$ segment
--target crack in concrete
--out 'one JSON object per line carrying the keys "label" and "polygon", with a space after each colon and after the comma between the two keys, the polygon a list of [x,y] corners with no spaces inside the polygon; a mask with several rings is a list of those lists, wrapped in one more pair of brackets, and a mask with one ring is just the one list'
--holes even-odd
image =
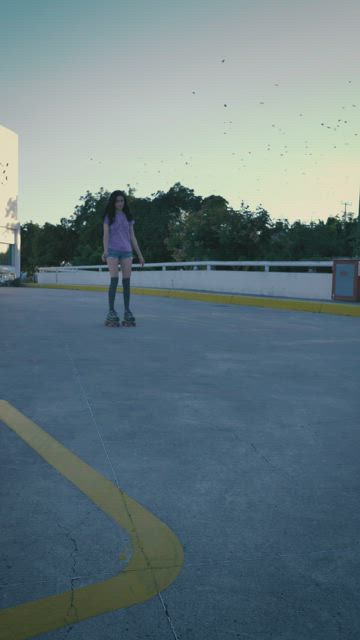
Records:
{"label": "crack in concrete", "polygon": [[118,484],[116,475],[113,468],[113,472],[116,480],[116,485],[121,495],[125,509],[130,520],[132,524],[132,531],[136,538],[138,547],[141,551],[152,577],[157,593],[162,605],[166,617],[171,629],[173,636],[176,640],[180,640],[176,633],[171,617],[169,613],[167,604],[164,601],[161,595],[161,592],[154,572],[154,568],[151,564],[147,555],[142,545],[135,525],[132,518],[131,512],[128,507],[124,493]]}
{"label": "crack in concrete", "polygon": [[[75,603],[75,595],[74,582],[80,578],[77,577],[70,577],[70,600],[69,605],[64,621],[67,626],[66,633],[66,638],[73,629],[73,624],[70,623],[70,620],[79,622],[78,613]],[[64,526],[57,522],[57,525],[61,528],[66,532],[66,537],[72,542],[73,548],[70,557],[72,561],[72,565],[71,569],[73,576],[75,572],[77,564],[77,556],[79,549],[76,540],[72,535],[72,531],[68,531]],[[83,520],[84,521],[88,514],[87,514]],[[82,522],[77,526],[81,526]]]}
{"label": "crack in concrete", "polygon": [[168,609],[162,598],[154,570],[146,554],[142,545],[136,528],[126,501],[124,493],[120,487],[115,470],[112,463],[111,459],[98,425],[92,408],[87,394],[81,380],[80,374],[76,366],[67,343],[63,339],[63,343],[69,360],[71,362],[73,374],[79,385],[84,399],[91,416],[91,418],[96,429],[114,478],[116,486],[121,496],[126,512],[131,523],[131,529],[137,541],[138,548],[139,548],[151,573],[152,578],[156,591],[161,602],[168,622],[169,622],[175,640],[178,640]]}
{"label": "crack in concrete", "polygon": [[274,469],[278,472],[285,475],[288,479],[293,480],[293,477],[288,472],[281,468],[276,465],[269,460],[262,454],[259,452],[255,445],[251,442],[250,443],[251,447],[253,448],[257,455],[261,458]]}
{"label": "crack in concrete", "polygon": [[[70,613],[75,615],[78,622],[78,613],[75,605],[74,582],[79,578],[70,578],[71,588],[71,593],[69,609],[68,608],[67,616],[70,616]],[[74,548],[71,554],[71,557],[73,561],[72,571],[75,572],[77,561],[76,556],[78,552],[78,548],[76,540],[69,533],[69,537],[73,544]],[[73,628],[72,624],[67,630],[66,635],[68,635]]]}
{"label": "crack in concrete", "polygon": [[174,627],[168,610],[168,606],[166,602],[165,603],[163,599],[160,592],[159,591],[158,595],[163,607],[168,622],[170,626],[173,636],[175,640],[179,640],[179,636],[177,635]]}

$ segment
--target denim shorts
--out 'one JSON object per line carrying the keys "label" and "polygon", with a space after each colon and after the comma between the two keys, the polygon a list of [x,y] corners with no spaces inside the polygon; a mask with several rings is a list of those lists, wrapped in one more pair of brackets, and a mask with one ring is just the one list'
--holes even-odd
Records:
{"label": "denim shorts", "polygon": [[125,251],[109,248],[107,253],[108,257],[112,257],[120,259],[125,258],[133,258],[133,254],[132,251]]}

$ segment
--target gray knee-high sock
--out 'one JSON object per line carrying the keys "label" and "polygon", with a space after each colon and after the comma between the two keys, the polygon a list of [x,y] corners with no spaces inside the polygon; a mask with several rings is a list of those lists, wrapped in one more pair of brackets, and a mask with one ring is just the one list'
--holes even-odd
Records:
{"label": "gray knee-high sock", "polygon": [[119,277],[111,277],[111,280],[108,292],[109,304],[109,308],[110,310],[114,310],[114,304],[117,286],[118,285]]}
{"label": "gray knee-high sock", "polygon": [[123,290],[124,304],[125,310],[129,310],[130,292],[130,278],[123,278],[122,281],[123,286]]}

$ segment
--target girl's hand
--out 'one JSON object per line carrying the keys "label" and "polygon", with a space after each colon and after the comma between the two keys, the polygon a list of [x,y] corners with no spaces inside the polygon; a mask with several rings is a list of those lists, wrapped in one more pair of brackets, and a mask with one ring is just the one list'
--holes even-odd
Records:
{"label": "girl's hand", "polygon": [[145,263],[144,259],[142,255],[139,256],[139,261],[142,267],[143,267]]}
{"label": "girl's hand", "polygon": [[107,254],[106,256],[104,252],[102,255],[102,261],[105,262],[106,262],[107,256]]}

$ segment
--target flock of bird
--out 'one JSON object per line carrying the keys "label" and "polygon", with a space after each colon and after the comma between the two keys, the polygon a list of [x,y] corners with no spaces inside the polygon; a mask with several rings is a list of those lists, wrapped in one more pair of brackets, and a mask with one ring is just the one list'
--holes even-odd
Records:
{"label": "flock of bird", "polygon": [[[338,119],[336,126],[332,126],[323,122],[320,123],[322,127],[336,131],[342,126],[340,123],[344,125],[350,124],[348,120]],[[0,162],[1,169],[0,170],[0,176],[1,184],[5,184],[8,179],[7,175],[7,169],[3,167],[9,167],[8,161],[5,165]],[[288,146],[285,144],[279,155],[283,158],[288,152]],[[190,160],[192,160],[192,156],[183,162],[187,166],[191,166]],[[266,150],[269,153],[272,149],[271,145],[268,142]],[[305,149],[309,150],[308,140],[305,140]],[[278,130],[282,135],[285,135],[285,131],[279,127]],[[233,121],[224,121],[224,124],[233,124]],[[308,152],[303,155],[313,156],[312,152]],[[240,157],[240,162],[245,162],[245,157]],[[242,168],[247,168],[247,164],[243,164],[238,170]],[[247,151],[248,156],[252,155],[252,151]],[[358,105],[352,104],[352,108],[357,108]],[[305,115],[301,112],[298,117],[302,117]],[[228,108],[228,104],[224,103],[224,108]],[[276,128],[276,124],[272,123],[272,128]],[[223,131],[224,135],[228,135],[228,131]],[[220,61],[224,64],[226,60],[225,58]],[[97,164],[102,164],[102,161],[97,160]],[[262,101],[258,104],[263,105],[266,103]],[[279,87],[279,83],[275,83],[274,86]],[[196,95],[196,91],[192,91],[192,95]],[[233,156],[238,155],[234,152],[231,152]],[[96,162],[92,156],[90,160]],[[338,145],[334,145],[333,148],[336,149]],[[348,83],[351,84],[352,80],[348,80]],[[179,153],[182,158],[184,153]],[[342,109],[346,109],[346,107],[342,105]],[[354,133],[354,137],[358,135],[358,133]],[[147,166],[146,161],[142,165]],[[348,146],[348,142],[343,143]],[[160,168],[157,173],[161,173]],[[306,175],[304,171],[301,174]],[[286,168],[283,172],[287,172]],[[162,164],[165,161],[161,160]],[[140,156],[138,159],[142,159]]]}
{"label": "flock of bird", "polygon": [[[338,119],[336,125],[332,126],[324,122],[318,123],[323,127],[336,131],[341,127],[349,124],[349,120]],[[308,145],[309,141],[305,139],[305,156],[312,156],[313,154]],[[279,154],[280,157],[285,157],[288,153],[288,146],[284,145]],[[192,157],[191,156],[183,162],[187,166],[191,166],[191,161]],[[267,143],[266,151],[271,153],[272,149],[270,143]],[[287,133],[279,126],[277,130],[283,135]],[[242,164],[237,170],[247,168],[247,164]],[[224,121],[224,124],[233,124],[233,121]],[[251,156],[252,155],[252,151],[248,150],[246,155]],[[245,162],[245,157],[240,157],[240,162]],[[226,58],[221,59],[221,64],[225,64]],[[227,103],[223,103],[224,108],[230,107]],[[259,105],[265,105],[265,101],[260,101]],[[222,134],[226,135],[230,132],[224,130]],[[279,83],[274,83],[274,87],[279,87]],[[304,117],[304,113],[299,113],[299,117]],[[352,104],[352,108],[357,108],[358,105]],[[271,127],[275,128],[277,124],[272,123]],[[191,94],[196,95],[196,91],[194,89]],[[345,146],[349,146],[349,142],[344,142]],[[336,149],[338,145],[334,144],[332,148]],[[143,166],[146,167],[148,163],[144,161]],[[352,80],[348,80],[348,84],[352,84]],[[304,170],[301,175],[307,175]],[[232,152],[233,157],[238,153]],[[342,105],[342,109],[346,109],[346,107]],[[358,135],[358,133],[354,133],[354,137]],[[99,164],[102,164],[102,161],[98,161]],[[184,156],[181,152],[179,156]],[[157,173],[161,173],[160,168]],[[286,173],[287,169],[282,170]],[[93,161],[94,157],[89,159]],[[144,158],[138,157],[139,160]],[[161,164],[165,161],[161,160]],[[243,156],[244,152],[243,150],[242,155]],[[316,160],[315,164],[317,164]]]}

